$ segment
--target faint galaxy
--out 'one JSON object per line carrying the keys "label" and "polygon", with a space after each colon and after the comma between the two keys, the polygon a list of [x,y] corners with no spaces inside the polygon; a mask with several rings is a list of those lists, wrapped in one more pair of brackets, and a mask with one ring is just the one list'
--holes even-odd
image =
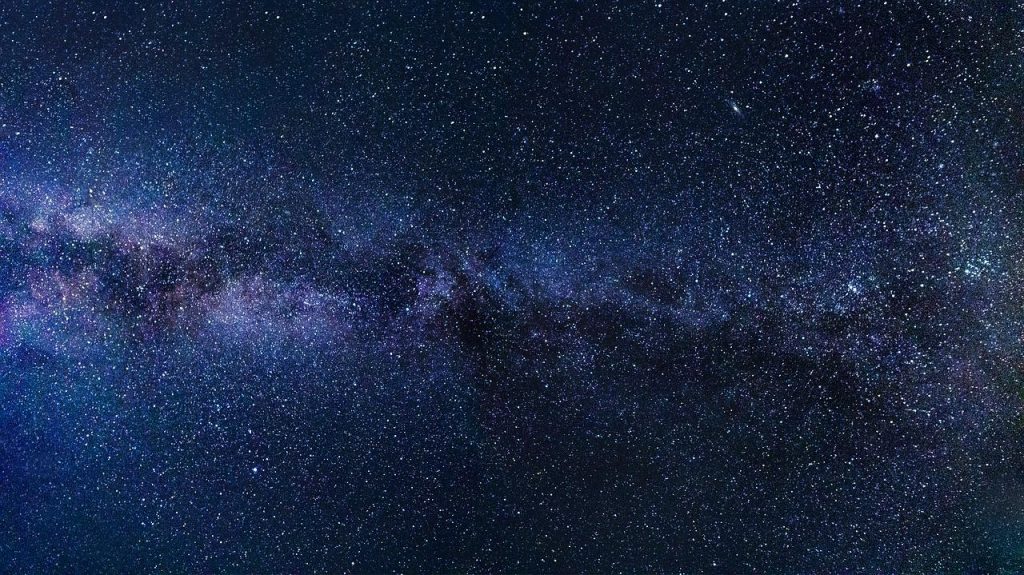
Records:
{"label": "faint galaxy", "polygon": [[0,3],[0,571],[15,573],[1020,573],[1024,566],[1024,5],[1002,0],[618,2],[129,2],[10,0]]}

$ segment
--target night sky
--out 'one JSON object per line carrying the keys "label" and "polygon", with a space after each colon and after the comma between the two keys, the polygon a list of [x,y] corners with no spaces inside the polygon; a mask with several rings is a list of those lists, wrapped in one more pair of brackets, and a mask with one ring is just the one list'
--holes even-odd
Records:
{"label": "night sky", "polygon": [[130,2],[0,1],[0,571],[14,573],[1021,573],[1024,564],[1024,5],[1003,0],[557,2]]}

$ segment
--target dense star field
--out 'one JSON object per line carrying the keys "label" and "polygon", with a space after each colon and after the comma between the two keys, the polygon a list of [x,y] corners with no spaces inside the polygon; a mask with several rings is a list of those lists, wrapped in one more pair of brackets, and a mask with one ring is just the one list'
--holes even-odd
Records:
{"label": "dense star field", "polygon": [[639,573],[1018,573],[1024,567],[1024,6],[1001,0],[594,2],[122,2],[7,0],[0,4],[0,571],[15,573]]}

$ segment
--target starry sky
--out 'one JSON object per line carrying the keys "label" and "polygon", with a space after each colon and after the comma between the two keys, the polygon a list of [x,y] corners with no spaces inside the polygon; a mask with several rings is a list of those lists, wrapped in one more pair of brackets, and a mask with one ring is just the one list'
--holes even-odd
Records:
{"label": "starry sky", "polygon": [[1024,572],[1024,9],[1011,1],[903,0],[642,2],[210,1],[136,2],[9,0],[0,3],[0,568],[10,573],[994,573]]}

